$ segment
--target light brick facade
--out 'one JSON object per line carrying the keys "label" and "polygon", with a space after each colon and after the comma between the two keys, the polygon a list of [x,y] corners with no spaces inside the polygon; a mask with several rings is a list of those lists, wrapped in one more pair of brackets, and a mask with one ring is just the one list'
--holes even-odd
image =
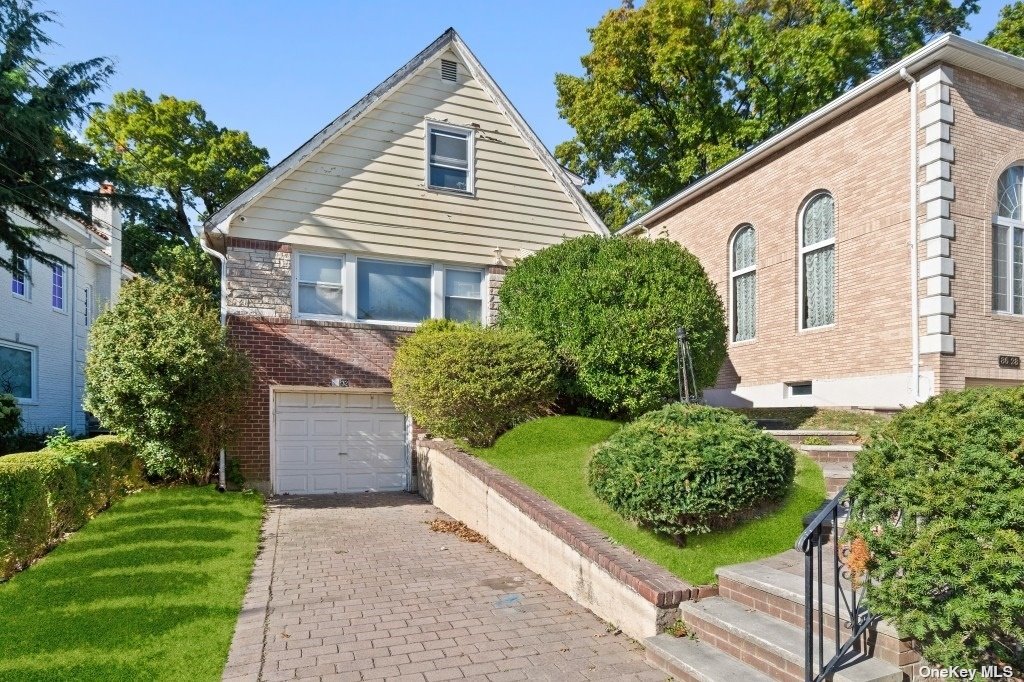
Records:
{"label": "light brick facade", "polygon": [[[729,250],[732,233],[741,225],[752,224],[757,232],[756,339],[730,343],[728,359],[708,400],[722,404],[768,406],[814,405],[892,407],[909,404],[940,390],[962,388],[967,383],[1022,380],[1021,371],[998,368],[998,355],[1024,355],[1024,318],[991,312],[991,226],[997,177],[1007,166],[1024,159],[1024,91],[960,67],[938,64],[918,72],[917,123],[918,167],[915,203],[918,215],[919,390],[914,391],[910,233],[910,97],[907,83],[897,78],[811,133],[777,148],[716,185],[690,194],[646,226],[648,236],[675,239],[697,255],[716,284],[731,317]],[[835,200],[835,323],[824,328],[800,329],[799,214],[806,199],[822,189]],[[813,395],[791,395],[786,384],[812,381]]]}

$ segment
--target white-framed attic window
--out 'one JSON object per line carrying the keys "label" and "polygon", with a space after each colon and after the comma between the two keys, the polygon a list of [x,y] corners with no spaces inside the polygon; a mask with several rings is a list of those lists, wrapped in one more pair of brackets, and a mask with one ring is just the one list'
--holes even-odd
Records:
{"label": "white-framed attic window", "polygon": [[425,138],[426,184],[429,189],[470,195],[474,193],[474,129],[427,121]]}

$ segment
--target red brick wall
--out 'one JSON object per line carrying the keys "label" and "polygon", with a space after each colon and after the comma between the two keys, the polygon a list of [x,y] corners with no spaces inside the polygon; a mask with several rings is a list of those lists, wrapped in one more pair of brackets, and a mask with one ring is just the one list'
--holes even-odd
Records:
{"label": "red brick wall", "polygon": [[282,385],[328,387],[334,378],[346,379],[352,388],[390,388],[389,374],[395,348],[399,340],[411,332],[407,329],[382,326],[231,315],[228,321],[229,340],[247,354],[253,366],[254,385],[245,403],[238,427],[239,435],[229,454],[241,463],[243,474],[251,481],[268,481],[270,456],[270,387]]}

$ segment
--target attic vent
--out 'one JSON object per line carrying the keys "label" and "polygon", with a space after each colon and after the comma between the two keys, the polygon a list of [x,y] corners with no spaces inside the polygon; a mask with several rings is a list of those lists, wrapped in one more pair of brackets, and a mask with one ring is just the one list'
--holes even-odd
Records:
{"label": "attic vent", "polygon": [[457,62],[441,59],[441,76],[442,80],[453,82],[457,82]]}

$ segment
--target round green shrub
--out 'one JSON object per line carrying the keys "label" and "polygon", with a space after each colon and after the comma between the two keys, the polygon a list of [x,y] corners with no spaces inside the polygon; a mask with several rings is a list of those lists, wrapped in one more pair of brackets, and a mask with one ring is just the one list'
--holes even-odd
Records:
{"label": "round green shrub", "polygon": [[98,417],[104,426],[123,435],[137,450],[149,476],[203,483],[208,481],[217,451],[228,439],[228,428],[250,381],[247,359],[229,346],[207,291],[183,282],[159,282],[138,278],[123,286],[118,304],[96,320],[91,331],[86,366],[86,408]]}
{"label": "round green shrub", "polygon": [[17,399],[15,396],[9,393],[0,393],[0,440],[4,439],[5,437],[18,431],[21,427],[21,421],[22,411]]}
{"label": "round green shrub", "polygon": [[915,638],[922,644],[924,656],[935,665],[979,668],[984,665],[1005,664],[1024,671],[1024,522],[1024,388],[1007,389],[976,389],[945,393],[899,414],[875,433],[869,445],[859,454],[848,490],[854,501],[855,516],[847,528],[866,541],[872,555],[866,601],[871,611],[893,623],[903,635]]}
{"label": "round green shrub", "polygon": [[584,236],[550,246],[522,260],[510,269],[500,289],[500,325],[509,328],[527,330],[538,336],[560,360],[559,393],[573,404],[610,415],[636,416],[678,398],[676,359],[676,330],[680,325],[688,329],[697,384],[702,389],[714,383],[726,353],[726,325],[722,301],[696,257],[672,241]]}
{"label": "round green shrub", "polygon": [[781,501],[790,489],[795,474],[795,451],[759,429],[749,420],[727,409],[675,403],[645,415],[625,426],[596,449],[589,465],[589,482],[596,494],[622,516],[642,526],[674,537],[681,543],[686,535],[703,533],[730,526],[754,514],[767,504]]}
{"label": "round green shrub", "polygon": [[424,323],[398,347],[392,369],[392,380],[395,404],[412,415],[418,424],[439,436],[463,439],[476,446],[489,446],[501,432],[519,423],[546,413],[555,395],[555,363],[544,345],[528,333],[443,320],[432,320]]}

